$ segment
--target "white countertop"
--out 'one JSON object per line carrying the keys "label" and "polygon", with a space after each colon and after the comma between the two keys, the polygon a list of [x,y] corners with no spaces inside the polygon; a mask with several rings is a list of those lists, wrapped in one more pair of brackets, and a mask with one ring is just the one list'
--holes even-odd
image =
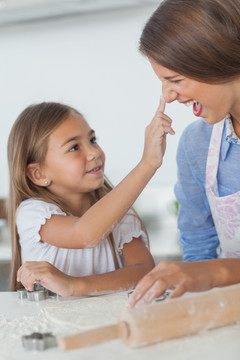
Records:
{"label": "white countertop", "polygon": [[[18,299],[17,293],[13,292],[0,292],[0,306],[1,310],[0,321],[0,360],[44,360],[48,359],[69,360],[89,359],[108,360],[116,360],[120,359],[139,360],[154,359],[171,360],[224,360],[228,359],[235,360],[240,360],[240,324],[236,324],[218,329],[203,332],[199,334],[171,340],[145,347],[136,349],[130,349],[120,340],[116,340],[87,348],[68,351],[63,352],[58,348],[49,349],[41,352],[33,351],[27,351],[22,347],[21,340],[21,335],[27,335],[21,332],[21,325],[19,333],[13,336],[14,323],[18,326],[29,318],[34,316],[36,319],[41,309],[47,306],[56,306],[56,300],[44,300],[40,302],[33,302]],[[63,298],[59,301],[63,302],[70,299]]]}

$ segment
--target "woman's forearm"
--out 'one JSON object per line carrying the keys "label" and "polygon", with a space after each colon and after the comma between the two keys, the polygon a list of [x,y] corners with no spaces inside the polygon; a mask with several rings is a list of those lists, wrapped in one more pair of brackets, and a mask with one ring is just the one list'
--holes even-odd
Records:
{"label": "woman's forearm", "polygon": [[[240,259],[236,258],[229,258],[227,259],[220,259],[209,261],[210,269],[211,273],[209,274],[212,279],[212,286],[210,287],[221,287],[230,285],[238,283],[240,283]],[[211,275],[212,272],[212,277]]]}

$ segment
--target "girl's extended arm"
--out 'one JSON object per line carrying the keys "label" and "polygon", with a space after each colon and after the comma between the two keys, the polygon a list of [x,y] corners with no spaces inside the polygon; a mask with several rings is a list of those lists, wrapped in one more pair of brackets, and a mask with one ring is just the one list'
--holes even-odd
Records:
{"label": "girl's extended arm", "polygon": [[28,290],[32,291],[34,281],[38,282],[48,289],[62,296],[80,296],[105,294],[110,292],[127,290],[132,289],[136,286],[137,282],[154,267],[154,261],[149,251],[142,242],[140,238],[135,238],[129,243],[125,244],[122,251],[125,264],[125,267],[103,274],[80,277],[72,277],[63,273],[47,262],[25,262],[18,271],[17,278]]}
{"label": "girl's extended arm", "polygon": [[161,99],[158,109],[153,119],[146,129],[145,134],[145,144],[142,158],[138,165],[112,190],[105,196],[95,204],[83,215],[79,218],[71,216],[60,216],[54,215],[42,227],[40,233],[43,241],[58,247],[69,248],[88,248],[96,246],[102,239],[123,216],[133,203],[156,171],[161,165],[166,146],[166,133],[174,134],[171,124],[171,119],[164,113],[165,101]]}
{"label": "girl's extended arm", "polygon": [[240,259],[235,259],[221,259],[191,262],[166,262],[164,261],[160,263],[140,281],[135,290],[128,301],[129,306],[140,306],[144,304],[149,303],[155,298],[160,296],[168,289],[173,289],[172,297],[177,297],[186,292],[195,292],[208,290],[215,287],[221,287],[240,283]]}

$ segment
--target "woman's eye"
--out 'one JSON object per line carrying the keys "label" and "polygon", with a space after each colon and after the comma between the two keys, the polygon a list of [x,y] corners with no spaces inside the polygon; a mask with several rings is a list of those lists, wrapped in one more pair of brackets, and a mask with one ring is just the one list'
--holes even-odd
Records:
{"label": "woman's eye", "polygon": [[182,80],[183,79],[179,79],[177,80],[171,80],[171,83],[175,84],[179,84]]}
{"label": "woman's eye", "polygon": [[76,144],[75,145],[71,147],[70,152],[73,152],[79,150],[79,146],[80,145]]}

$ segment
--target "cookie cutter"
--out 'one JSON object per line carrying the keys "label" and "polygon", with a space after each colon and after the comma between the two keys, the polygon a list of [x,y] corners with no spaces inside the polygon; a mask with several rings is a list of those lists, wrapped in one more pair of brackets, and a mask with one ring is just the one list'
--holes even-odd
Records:
{"label": "cookie cutter", "polygon": [[33,291],[29,291],[24,288],[18,290],[18,298],[21,299],[26,299],[30,301],[39,301],[44,300],[50,298],[57,298],[58,296],[58,295],[49,290],[45,288],[40,284],[38,283],[34,283],[34,287]]}
{"label": "cookie cutter", "polygon": [[160,297],[155,299],[155,302],[163,301],[171,295],[172,291],[170,290],[166,290],[164,294]]}
{"label": "cookie cutter", "polygon": [[[161,297],[157,298],[154,299],[154,302],[164,301],[168,296],[169,298],[169,295],[173,292],[170,290],[166,290],[165,292]],[[134,290],[130,290],[128,293],[128,298],[134,291]]]}
{"label": "cookie cutter", "polygon": [[127,294],[128,296],[129,298],[130,296],[134,291],[135,290],[130,290],[130,292],[129,290]]}
{"label": "cookie cutter", "polygon": [[33,350],[42,351],[57,346],[57,341],[56,336],[55,336],[51,333],[45,333],[35,332],[30,335],[26,335],[22,336],[22,341],[23,347],[27,350]]}

